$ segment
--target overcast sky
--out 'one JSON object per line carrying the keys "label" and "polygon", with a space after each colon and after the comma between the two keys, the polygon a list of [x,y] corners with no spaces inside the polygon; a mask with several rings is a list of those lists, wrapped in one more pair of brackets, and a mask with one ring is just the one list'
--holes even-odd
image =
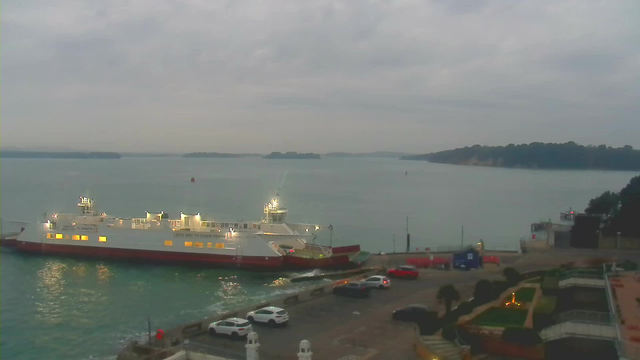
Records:
{"label": "overcast sky", "polygon": [[223,151],[228,152],[311,151],[364,151],[387,150],[419,153],[477,144],[501,145],[535,141],[640,146],[640,1],[591,1],[508,1],[453,0],[389,1],[214,0],[15,0],[2,2],[1,25],[1,146],[157,152]]}

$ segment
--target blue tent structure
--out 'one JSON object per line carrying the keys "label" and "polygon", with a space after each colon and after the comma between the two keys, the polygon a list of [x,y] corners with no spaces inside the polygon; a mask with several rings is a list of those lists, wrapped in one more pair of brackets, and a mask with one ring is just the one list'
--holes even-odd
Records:
{"label": "blue tent structure", "polygon": [[453,268],[456,269],[466,270],[475,269],[479,268],[483,266],[483,260],[481,255],[477,249],[472,246],[468,246],[468,247],[460,251],[453,254]]}

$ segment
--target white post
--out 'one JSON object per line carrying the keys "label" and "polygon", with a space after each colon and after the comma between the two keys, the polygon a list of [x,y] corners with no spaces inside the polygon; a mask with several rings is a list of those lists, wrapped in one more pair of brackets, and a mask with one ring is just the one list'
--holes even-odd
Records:
{"label": "white post", "polygon": [[300,343],[299,351],[297,355],[298,355],[298,360],[312,360],[312,354],[313,354],[310,349],[310,342],[307,340],[302,340]]}
{"label": "white post", "polygon": [[246,356],[247,360],[259,360],[259,355],[258,350],[260,346],[258,339],[258,334],[254,332],[250,332],[247,337],[247,344],[245,345],[246,351]]}

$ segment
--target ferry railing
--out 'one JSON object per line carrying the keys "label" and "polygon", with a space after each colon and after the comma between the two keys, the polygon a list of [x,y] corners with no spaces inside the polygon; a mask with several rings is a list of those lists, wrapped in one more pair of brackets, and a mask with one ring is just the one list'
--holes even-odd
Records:
{"label": "ferry railing", "polygon": [[24,221],[12,220],[8,220],[0,218],[0,237],[14,236],[20,234],[25,227],[30,224],[30,222]]}

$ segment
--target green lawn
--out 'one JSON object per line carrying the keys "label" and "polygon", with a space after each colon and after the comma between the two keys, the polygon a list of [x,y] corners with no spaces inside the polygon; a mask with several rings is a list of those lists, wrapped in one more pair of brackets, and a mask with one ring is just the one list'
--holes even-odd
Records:
{"label": "green lawn", "polygon": [[528,309],[515,309],[492,307],[483,312],[474,318],[471,322],[472,325],[480,326],[501,327],[519,327],[523,326],[528,313]]}
{"label": "green lawn", "polygon": [[516,291],[515,296],[516,294],[516,301],[519,302],[525,302],[529,303],[533,300],[536,290],[536,288],[527,287],[523,287]]}

